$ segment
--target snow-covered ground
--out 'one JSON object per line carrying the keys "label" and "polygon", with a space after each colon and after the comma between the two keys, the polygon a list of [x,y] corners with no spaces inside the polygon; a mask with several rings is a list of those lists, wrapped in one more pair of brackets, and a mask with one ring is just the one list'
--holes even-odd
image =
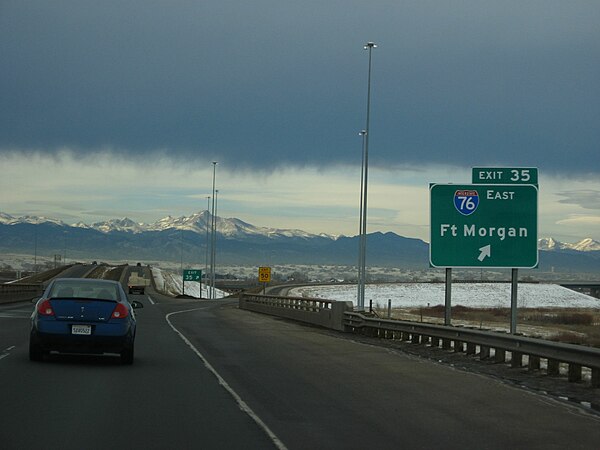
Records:
{"label": "snow-covered ground", "polygon": [[[181,275],[179,274],[163,270],[159,268],[153,267],[152,269],[152,273],[157,289],[166,295],[170,295],[175,296],[183,294],[183,281]],[[208,290],[206,285],[198,282],[188,281],[185,284],[185,294],[197,298],[208,298]],[[217,289],[215,289],[215,298],[223,298],[229,295],[225,292]]]}
{"label": "snow-covered ground", "polygon": [[[402,284],[387,284],[365,285],[365,307],[372,299],[374,307],[386,308],[390,298],[392,302],[392,307],[413,307],[443,305],[445,301],[445,285],[441,283],[406,283]],[[518,306],[530,308],[600,308],[600,300],[554,284],[533,284],[523,283],[518,285]],[[511,288],[509,283],[454,283],[451,290],[453,306],[459,305],[477,308],[489,308],[510,307]],[[357,290],[357,285],[333,285],[331,286],[311,286],[292,289],[288,295],[293,296],[319,298],[341,301],[350,301],[356,304]]]}

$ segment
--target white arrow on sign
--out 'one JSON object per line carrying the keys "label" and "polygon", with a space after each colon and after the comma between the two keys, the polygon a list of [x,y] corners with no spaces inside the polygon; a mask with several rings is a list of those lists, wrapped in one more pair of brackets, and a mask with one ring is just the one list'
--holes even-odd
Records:
{"label": "white arrow on sign", "polygon": [[479,261],[483,261],[486,257],[491,257],[491,245],[487,245],[483,247],[482,247],[479,249],[481,253],[480,254],[478,258]]}

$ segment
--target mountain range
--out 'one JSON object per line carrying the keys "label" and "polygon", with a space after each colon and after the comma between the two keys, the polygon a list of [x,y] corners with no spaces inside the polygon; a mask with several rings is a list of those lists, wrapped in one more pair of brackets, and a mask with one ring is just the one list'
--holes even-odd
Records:
{"label": "mountain range", "polygon": [[[47,255],[67,253],[71,258],[122,260],[166,260],[205,263],[207,232],[212,217],[207,210],[188,216],[174,217],[168,216],[152,224],[138,223],[128,218],[114,219],[89,225],[81,222],[70,225],[55,219],[33,216],[14,217],[0,212],[0,252]],[[304,231],[253,226],[239,219],[216,217],[217,235],[217,258],[219,264],[255,265],[272,264],[319,264],[356,265],[359,236],[350,237],[308,233]],[[368,235],[368,265],[428,269],[428,244],[422,240],[403,237],[391,232],[386,233],[376,232]],[[570,272],[597,272],[600,268],[600,243],[589,238],[573,244],[559,242],[551,238],[543,238],[539,240],[540,256],[540,269]]]}

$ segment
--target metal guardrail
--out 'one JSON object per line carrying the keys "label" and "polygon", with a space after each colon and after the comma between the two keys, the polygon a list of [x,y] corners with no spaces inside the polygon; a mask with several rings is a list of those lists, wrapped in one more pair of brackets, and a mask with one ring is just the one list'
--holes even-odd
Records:
{"label": "metal guardrail", "polygon": [[528,369],[533,370],[540,370],[540,359],[547,359],[547,374],[552,375],[559,375],[560,363],[568,364],[568,381],[577,382],[582,380],[582,366],[591,369],[591,387],[600,387],[600,349],[578,345],[561,343],[515,335],[465,328],[367,317],[362,314],[354,312],[344,312],[344,323],[346,330],[380,338],[399,339],[439,347],[469,354],[476,354],[478,346],[480,359],[490,358],[490,349],[494,349],[494,358],[496,362],[506,362],[506,352],[511,352],[511,366],[520,368],[523,364],[523,356],[528,355]]}
{"label": "metal guardrail", "polygon": [[18,284],[19,283],[9,283],[7,284],[0,284],[0,303],[6,303],[32,299],[39,296],[43,293],[43,288],[41,283]]}
{"label": "metal guardrail", "polygon": [[372,337],[388,339],[398,339],[415,343],[424,344],[473,355],[478,355],[480,359],[494,358],[494,362],[506,362],[507,352],[511,352],[510,363],[512,367],[522,367],[525,355],[529,371],[541,370],[541,360],[546,360],[546,371],[548,375],[559,376],[561,363],[568,365],[568,379],[572,382],[582,381],[582,368],[591,370],[591,387],[600,387],[600,349],[586,346],[562,343],[503,333],[463,327],[441,325],[367,317],[363,314],[353,311],[352,302],[342,302],[322,299],[251,294],[240,294],[239,304],[240,308],[297,320],[341,331],[359,333]]}

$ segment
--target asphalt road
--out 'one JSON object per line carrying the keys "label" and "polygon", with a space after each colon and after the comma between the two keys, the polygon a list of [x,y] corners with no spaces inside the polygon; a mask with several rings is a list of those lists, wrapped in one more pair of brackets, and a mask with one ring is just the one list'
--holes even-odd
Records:
{"label": "asphalt road", "polygon": [[1,448],[140,448],[265,449],[278,447],[293,449],[468,449],[554,449],[596,449],[600,440],[600,418],[575,407],[480,375],[471,374],[387,348],[366,345],[342,335],[238,309],[235,303],[168,299],[150,291],[150,296],[131,296],[146,306],[137,312],[139,325],[134,366],[125,367],[112,357],[52,356],[43,363],[30,363],[27,357],[28,303],[0,307],[0,414],[3,431],[0,442]]}
{"label": "asphalt road", "polygon": [[28,335],[30,304],[16,304],[0,307],[0,413],[1,421],[0,448],[7,450],[36,448],[53,449],[181,449],[204,448],[209,449],[276,448],[270,438],[219,383],[198,357],[169,326],[165,319],[164,310],[182,308],[177,303],[165,308],[151,303],[146,296],[129,296],[143,302],[145,307],[137,311],[138,328],[134,366],[121,366],[118,357],[53,355],[41,364],[28,361]]}

